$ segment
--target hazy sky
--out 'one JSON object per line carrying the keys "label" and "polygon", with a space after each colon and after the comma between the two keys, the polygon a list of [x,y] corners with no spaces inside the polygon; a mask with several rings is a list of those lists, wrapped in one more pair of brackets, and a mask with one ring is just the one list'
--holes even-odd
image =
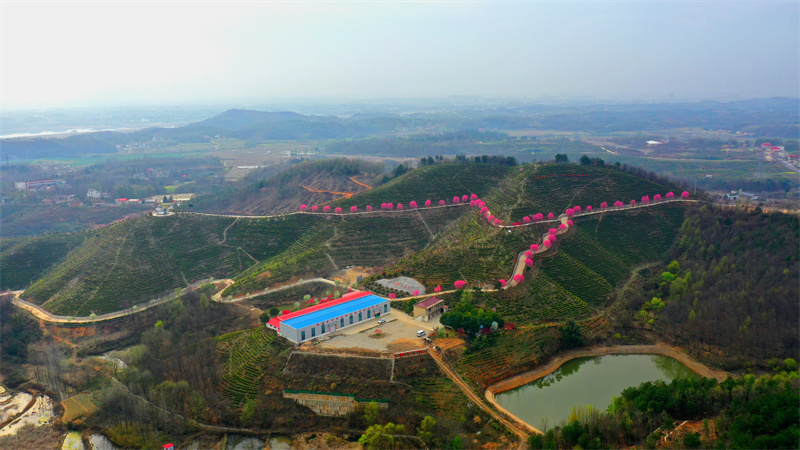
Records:
{"label": "hazy sky", "polygon": [[0,1],[0,63],[2,105],[5,110],[28,107],[254,101],[300,98],[359,98],[440,97],[462,95],[567,98],[588,97],[613,100],[726,99],[798,95],[799,2],[632,2],[418,3],[354,2],[305,3],[25,2]]}

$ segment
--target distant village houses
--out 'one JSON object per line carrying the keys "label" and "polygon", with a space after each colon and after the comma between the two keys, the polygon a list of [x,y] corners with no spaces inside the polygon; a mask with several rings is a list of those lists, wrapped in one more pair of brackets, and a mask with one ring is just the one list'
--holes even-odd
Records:
{"label": "distant village houses", "polygon": [[25,182],[15,182],[15,188],[20,191],[32,190],[36,190],[44,188],[58,187],[62,187],[66,185],[66,181],[59,179],[54,179],[50,180],[29,181]]}

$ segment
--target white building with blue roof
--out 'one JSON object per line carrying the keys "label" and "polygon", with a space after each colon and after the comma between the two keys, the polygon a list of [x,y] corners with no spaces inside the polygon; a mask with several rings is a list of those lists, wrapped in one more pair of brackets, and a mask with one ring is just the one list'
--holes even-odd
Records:
{"label": "white building with blue roof", "polygon": [[327,335],[348,327],[360,324],[366,321],[376,319],[390,312],[390,301],[369,292],[358,292],[349,294],[339,299],[294,312],[277,318],[270,322],[271,327],[276,329],[280,335],[297,344]]}

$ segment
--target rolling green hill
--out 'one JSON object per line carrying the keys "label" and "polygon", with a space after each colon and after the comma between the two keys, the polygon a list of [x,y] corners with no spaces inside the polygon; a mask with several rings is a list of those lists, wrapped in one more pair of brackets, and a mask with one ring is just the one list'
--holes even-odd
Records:
{"label": "rolling green hill", "polygon": [[[490,227],[470,206],[408,210],[408,202],[445,199],[451,205],[453,196],[475,193],[488,201],[493,211],[512,220],[546,207],[558,211],[580,199],[583,204],[664,192],[672,189],[615,170],[574,165],[556,165],[512,167],[481,164],[440,164],[416,169],[381,186],[332,203],[343,207],[372,205],[377,210],[371,214],[292,214],[267,218],[234,218],[185,214],[167,217],[143,217],[87,234],[84,242],[73,241],[71,252],[54,252],[47,258],[32,244],[10,246],[2,253],[9,256],[15,248],[26,249],[18,260],[33,261],[30,268],[15,275],[21,283],[42,274],[22,296],[57,314],[74,315],[109,312],[153,299],[194,281],[210,277],[236,279],[223,295],[241,295],[294,279],[324,276],[336,268],[354,265],[383,268],[391,274],[405,271],[432,288],[436,285],[450,286],[457,279],[490,284],[509,276],[517,253],[539,240],[546,227],[535,226],[506,230]],[[519,320],[535,320],[559,317],[564,312],[580,316],[603,304],[614,287],[627,277],[630,265],[657,258],[670,246],[682,219],[681,206],[662,205],[637,212],[613,213],[576,219],[576,233],[559,241],[559,252],[547,256],[533,271],[543,278],[535,282],[548,288],[514,300],[525,308],[510,309],[511,299],[498,295],[497,307]],[[379,211],[382,202],[406,203],[406,211]],[[293,172],[314,177],[314,163]],[[588,176],[564,176],[579,172]]]}

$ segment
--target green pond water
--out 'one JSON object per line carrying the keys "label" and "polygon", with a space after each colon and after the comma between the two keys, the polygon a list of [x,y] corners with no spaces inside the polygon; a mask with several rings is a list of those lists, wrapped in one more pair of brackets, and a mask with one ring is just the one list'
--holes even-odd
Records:
{"label": "green pond water", "polygon": [[497,402],[507,410],[529,424],[539,429],[552,428],[568,418],[573,408],[590,405],[605,412],[615,396],[619,396],[624,389],[649,381],[663,380],[668,382],[676,378],[696,377],[697,375],[685,366],[673,358],[657,355],[608,355],[599,357],[579,358],[568,361],[551,374],[528,384],[496,395]]}

